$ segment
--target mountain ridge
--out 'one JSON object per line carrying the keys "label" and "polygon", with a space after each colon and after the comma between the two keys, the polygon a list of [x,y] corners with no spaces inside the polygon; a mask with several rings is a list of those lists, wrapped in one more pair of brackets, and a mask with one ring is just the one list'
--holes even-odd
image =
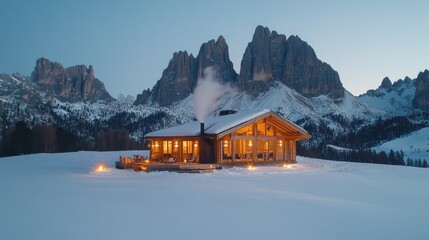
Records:
{"label": "mountain ridge", "polygon": [[328,64],[318,59],[312,47],[298,37],[293,35],[288,38],[283,34],[279,34],[275,31],[270,32],[269,28],[258,25],[255,30],[252,40],[248,45],[243,55],[239,74],[237,74],[229,57],[228,46],[225,39],[221,34],[216,41],[214,39],[202,44],[196,58],[184,51],[175,52],[167,67],[163,72],[161,77],[152,89],[145,89],[142,93],[137,95],[135,105],[142,104],[158,104],[164,107],[183,99],[193,92],[197,82],[202,76],[203,70],[210,66],[214,67],[219,73],[221,81],[232,86],[238,86],[240,91],[245,91],[254,95],[268,91],[270,82],[280,81],[306,97],[314,97],[326,94],[335,99],[341,99],[344,95],[344,89],[337,72]]}

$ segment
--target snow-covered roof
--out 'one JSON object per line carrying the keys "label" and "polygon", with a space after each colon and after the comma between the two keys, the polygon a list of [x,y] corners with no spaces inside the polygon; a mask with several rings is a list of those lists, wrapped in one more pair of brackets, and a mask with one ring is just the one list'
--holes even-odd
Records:
{"label": "snow-covered roof", "polygon": [[[213,117],[207,118],[204,125],[205,133],[211,135],[216,135],[235,127],[246,122],[250,121],[263,115],[272,112],[265,108],[264,110],[245,111],[233,114]],[[187,137],[200,136],[200,124],[197,120],[192,122],[178,126],[157,131],[152,132],[145,135],[146,138],[157,137]],[[294,128],[300,132],[308,134],[305,130],[294,124],[284,119],[286,121],[293,125]]]}

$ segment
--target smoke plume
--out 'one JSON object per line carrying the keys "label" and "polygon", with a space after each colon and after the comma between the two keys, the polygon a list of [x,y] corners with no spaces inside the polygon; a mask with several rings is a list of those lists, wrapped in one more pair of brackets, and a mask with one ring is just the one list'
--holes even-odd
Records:
{"label": "smoke plume", "polygon": [[221,84],[220,78],[216,70],[212,67],[208,67],[204,69],[202,78],[198,79],[197,85],[194,91],[193,98],[194,106],[195,104],[196,117],[198,121],[203,123],[207,117],[215,111],[219,105],[222,96],[229,91],[229,86]]}

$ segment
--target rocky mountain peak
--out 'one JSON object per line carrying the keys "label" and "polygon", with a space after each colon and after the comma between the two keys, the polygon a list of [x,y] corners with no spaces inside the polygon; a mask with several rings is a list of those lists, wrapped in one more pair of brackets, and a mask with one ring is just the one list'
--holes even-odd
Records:
{"label": "rocky mountain peak", "polygon": [[221,52],[224,52],[228,50],[228,46],[225,39],[221,34],[216,41],[216,45],[223,51]]}
{"label": "rocky mountain peak", "polygon": [[237,74],[233,68],[233,64],[230,60],[229,55],[229,50],[225,40],[223,36],[219,36],[216,42],[213,39],[201,45],[199,53],[197,57],[198,62],[197,65],[197,79],[203,77],[203,72],[205,68],[212,66],[219,72],[223,82],[228,83],[235,83],[237,76]]}
{"label": "rocky mountain peak", "polygon": [[175,52],[167,67],[163,72],[161,77],[154,86],[152,90],[147,89],[142,92],[142,94],[138,94],[134,103],[134,105],[152,103],[157,103],[162,106],[166,106],[185,98],[190,94],[196,83],[196,60],[191,53],[191,56],[185,51],[178,51],[180,52]]}
{"label": "rocky mountain peak", "polygon": [[48,59],[43,57],[36,60],[36,65],[34,71],[33,71],[31,76],[33,80],[37,83],[44,85],[54,85],[56,80],[51,77],[62,73],[64,69],[62,65],[61,64],[56,62],[52,62]]}
{"label": "rocky mountain peak", "polygon": [[380,88],[388,89],[392,87],[392,83],[390,79],[387,77],[385,77],[382,81],[381,86],[380,84]]}
{"label": "rocky mountain peak", "polygon": [[137,96],[137,98],[134,104],[157,103],[162,106],[166,106],[183,99],[190,95],[196,86],[197,80],[203,76],[203,70],[210,66],[214,67],[219,73],[223,82],[234,84],[237,78],[237,74],[233,68],[233,64],[230,60],[228,46],[223,36],[219,36],[217,40],[211,40],[203,44],[202,45],[196,58],[194,58],[192,54],[190,56],[186,51],[182,51],[173,54],[173,57],[170,61],[168,66],[163,72],[161,79],[159,80],[151,91],[145,90]]}
{"label": "rocky mountain peak", "polygon": [[85,101],[94,102],[100,100],[109,101],[114,100],[106,90],[103,83],[94,76],[94,70],[91,64],[88,69],[85,65],[79,65],[65,68],[59,63],[53,62],[46,58],[41,58],[36,60],[36,65],[31,75],[32,80],[43,89],[47,90],[50,95],[59,99],[62,101],[74,102],[81,101]]}
{"label": "rocky mountain peak", "polygon": [[425,71],[419,73],[417,78],[416,81],[416,87],[415,96],[413,100],[413,107],[418,108],[424,111],[429,111],[429,70],[426,69]]}
{"label": "rocky mountain peak", "polygon": [[252,93],[260,93],[266,91],[270,82],[276,81],[280,81],[287,85],[306,97],[312,97],[322,95],[328,95],[333,98],[342,98],[344,94],[344,89],[340,80],[338,73],[327,64],[319,60],[311,46],[297,36],[290,36],[288,39],[284,34],[279,34],[275,31],[270,32],[267,27],[257,26],[254,33],[252,41],[248,45],[243,56],[239,79],[239,83],[242,89]]}

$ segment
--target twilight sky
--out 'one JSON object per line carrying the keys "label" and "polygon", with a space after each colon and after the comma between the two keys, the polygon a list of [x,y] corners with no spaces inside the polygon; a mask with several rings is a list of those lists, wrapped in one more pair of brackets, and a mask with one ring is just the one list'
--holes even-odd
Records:
{"label": "twilight sky", "polygon": [[146,88],[152,88],[166,67],[174,52],[184,49],[196,56],[202,43],[223,35],[227,42],[235,70],[239,73],[240,61],[257,25],[262,25],[287,36],[298,35],[313,47],[319,59],[331,65],[339,74],[344,87],[355,95],[377,88],[386,75],[393,81],[409,76],[414,79],[419,72],[429,67],[429,1],[423,0],[375,0],[345,1],[337,0],[311,1],[262,0],[173,1],[157,0],[115,1],[75,0],[71,1],[57,0],[46,1],[0,0],[0,72],[7,73],[19,72],[30,76],[38,57],[46,57],[67,67],[79,64],[93,65],[96,77],[102,80],[113,97],[117,97],[119,93],[136,95]]}

